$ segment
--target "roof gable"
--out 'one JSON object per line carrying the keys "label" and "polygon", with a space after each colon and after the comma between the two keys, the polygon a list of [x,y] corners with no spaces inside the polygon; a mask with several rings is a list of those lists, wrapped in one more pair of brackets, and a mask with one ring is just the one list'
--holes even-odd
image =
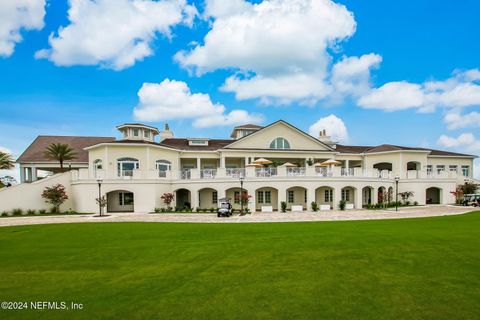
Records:
{"label": "roof gable", "polygon": [[290,145],[290,149],[301,150],[309,150],[330,151],[335,151],[335,150],[301,130],[282,120],[280,120],[262,128],[255,132],[241,138],[224,147],[226,149],[232,148],[236,149],[240,149],[244,148],[249,149],[270,149],[270,143],[275,139],[280,137],[286,139]]}

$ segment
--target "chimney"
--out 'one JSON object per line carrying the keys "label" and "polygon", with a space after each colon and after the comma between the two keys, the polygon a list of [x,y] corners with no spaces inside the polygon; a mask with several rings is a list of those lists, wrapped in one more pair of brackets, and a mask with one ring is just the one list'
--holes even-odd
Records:
{"label": "chimney", "polygon": [[334,142],[331,138],[331,136],[328,136],[326,130],[324,129],[322,130],[320,130],[318,140],[329,146],[334,149],[336,149],[336,142]]}
{"label": "chimney", "polygon": [[173,138],[174,136],[173,132],[171,131],[170,130],[168,123],[166,123],[164,127],[164,130],[160,132],[160,142],[164,140],[169,138]]}

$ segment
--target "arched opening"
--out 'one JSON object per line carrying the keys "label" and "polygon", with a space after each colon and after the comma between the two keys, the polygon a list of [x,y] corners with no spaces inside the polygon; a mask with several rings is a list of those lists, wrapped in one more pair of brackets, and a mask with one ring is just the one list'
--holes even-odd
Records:
{"label": "arched opening", "polygon": [[295,186],[296,187],[291,187],[286,190],[286,198],[287,208],[288,210],[292,210],[292,206],[302,206],[303,210],[306,210],[308,206],[307,203],[307,189],[303,187]]}
{"label": "arched opening", "polygon": [[[256,207],[255,205],[256,210],[261,211],[267,211],[271,206],[271,209],[275,211],[278,210],[278,191],[276,188],[268,187],[261,187],[263,188],[259,188],[255,191],[256,193],[256,198],[255,196],[256,203]],[[262,210],[262,207],[264,207],[264,210]]]}
{"label": "arched opening", "polygon": [[387,193],[387,197],[386,201],[389,203],[394,201],[395,200],[395,196],[393,187],[389,187]]}
{"label": "arched opening", "polygon": [[175,191],[176,207],[178,208],[187,209],[191,208],[191,193],[189,190],[185,189],[179,189]]}
{"label": "arched opening", "polygon": [[380,162],[382,163],[377,163],[373,165],[373,168],[378,170],[381,171],[385,170],[392,171],[392,167],[393,167],[392,163],[388,162]]}
{"label": "arched opening", "polygon": [[374,188],[370,187],[371,186],[367,186],[363,188],[362,189],[362,206],[364,206],[371,205],[373,202],[373,194]]}
{"label": "arched opening", "polygon": [[277,138],[275,138],[270,144],[270,149],[290,149],[290,143],[285,138],[279,137]]}
{"label": "arched opening", "polygon": [[421,163],[416,161],[409,161],[411,162],[407,162],[407,171],[413,171],[411,170],[417,171],[421,170]]}
{"label": "arched opening", "polygon": [[97,159],[93,162],[93,166],[94,176],[96,178],[100,178],[100,172],[103,168],[103,164],[101,159]]}
{"label": "arched opening", "polygon": [[[315,201],[319,207],[320,206],[330,206],[330,209],[334,208],[334,188],[326,186],[318,187],[315,191]],[[321,207],[319,208],[322,209]]]}
{"label": "arched opening", "polygon": [[356,188],[349,186],[348,186],[341,189],[341,200],[345,201],[347,205],[346,208],[349,209],[354,209]]}
{"label": "arched opening", "polygon": [[198,207],[202,209],[206,209],[215,208],[215,210],[218,206],[218,191],[212,188],[203,188],[198,191],[199,193],[199,198],[198,196],[199,202]]}
{"label": "arched opening", "polygon": [[441,204],[442,194],[442,189],[435,187],[431,187],[427,189],[426,190],[426,204]]}
{"label": "arched opening", "polygon": [[387,190],[386,188],[382,186],[383,187],[379,187],[377,191],[378,201],[380,204],[388,202],[388,197]]}
{"label": "arched opening", "polygon": [[107,212],[134,212],[134,193],[129,191],[123,190],[114,190],[116,191],[111,191],[107,193]]}
{"label": "arched opening", "polygon": [[[242,200],[241,192],[241,188],[239,187],[234,187],[226,190],[226,198],[229,199],[229,200],[232,205],[233,209],[240,209],[241,207],[241,198]],[[248,191],[244,188],[243,190],[244,208],[248,207],[248,203],[246,203],[248,198]]]}

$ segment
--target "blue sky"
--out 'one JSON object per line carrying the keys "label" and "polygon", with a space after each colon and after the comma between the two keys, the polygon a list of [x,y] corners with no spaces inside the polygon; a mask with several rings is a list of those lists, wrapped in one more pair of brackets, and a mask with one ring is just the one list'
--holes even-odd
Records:
{"label": "blue sky", "polygon": [[[117,135],[115,126],[124,122],[141,121],[160,127],[168,121],[176,136],[228,137],[232,127],[243,120],[267,124],[282,118],[306,131],[325,126],[338,138],[349,144],[371,145],[385,143],[422,146],[480,154],[479,122],[464,119],[480,119],[480,42],[478,38],[480,3],[474,0],[456,1],[336,1],[330,6],[329,1],[296,1],[304,7],[299,19],[294,19],[295,3],[280,9],[283,0],[255,1],[256,5],[242,0],[222,1],[162,1],[176,4],[177,19],[159,9],[155,15],[143,12],[127,12],[133,2],[151,2],[140,0],[121,0],[125,5],[122,11],[107,10],[114,2],[107,0],[46,1],[39,0],[39,6],[28,9],[41,20],[26,23],[15,5],[0,7],[0,11],[13,9],[10,23],[0,23],[0,129],[0,146],[18,156],[37,135]],[[249,40],[238,48],[235,38],[244,26],[239,19],[243,15],[255,19],[263,7],[265,20],[277,21],[285,34],[283,40],[267,33],[262,41]],[[119,53],[113,40],[128,45],[146,44],[150,53],[133,58],[133,63],[122,63],[125,53]],[[349,83],[349,89],[343,89],[334,78],[335,65],[358,58],[346,64],[341,84]],[[298,86],[314,84],[303,94],[280,81],[297,77]],[[338,22],[327,31],[332,24],[315,25],[329,9]],[[91,4],[74,18],[68,16],[66,11],[83,3]],[[122,39],[121,25],[139,31],[128,36],[134,40]],[[21,34],[22,40],[7,40],[2,29]],[[14,46],[11,52],[1,52],[2,41]],[[259,35],[265,26],[259,23],[247,28],[257,28]],[[94,36],[102,27],[109,37]],[[155,84],[147,90],[139,92],[145,83]],[[104,22],[107,18],[120,24],[109,26]],[[348,74],[359,80],[350,86]],[[236,31],[229,35],[225,26],[231,26]],[[61,27],[71,33],[58,36]],[[91,36],[95,48],[86,47]],[[311,23],[311,30],[297,24]],[[213,41],[206,43],[207,34],[220,43]],[[285,49],[289,41],[298,45]],[[203,109],[196,118],[189,115]],[[304,63],[302,56],[314,58]],[[238,115],[230,114],[232,110],[242,111]],[[273,51],[271,59],[263,54]],[[226,86],[229,77],[234,84]],[[244,34],[257,34],[255,29]],[[139,102],[139,94],[147,100]],[[208,109],[216,115],[211,119]],[[348,132],[337,129],[343,125]],[[95,61],[97,55],[105,57]],[[198,14],[192,14],[194,6]]]}

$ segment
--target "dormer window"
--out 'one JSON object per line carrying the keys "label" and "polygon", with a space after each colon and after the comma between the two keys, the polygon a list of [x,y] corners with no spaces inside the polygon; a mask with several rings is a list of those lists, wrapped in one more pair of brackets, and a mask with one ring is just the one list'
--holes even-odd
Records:
{"label": "dormer window", "polygon": [[279,137],[279,138],[274,139],[270,144],[270,149],[290,149],[290,145],[288,141],[284,138]]}
{"label": "dormer window", "polygon": [[139,135],[139,129],[135,128],[133,130],[133,135],[136,137],[140,136]]}
{"label": "dormer window", "polygon": [[145,138],[149,138],[150,136],[150,132],[145,130],[144,132],[144,136]]}
{"label": "dormer window", "polygon": [[189,141],[189,145],[192,146],[208,146],[208,139],[190,139]]}
{"label": "dormer window", "polygon": [[128,140],[143,141],[147,141],[154,142],[155,136],[159,134],[159,132],[157,128],[141,124],[126,124],[116,127],[123,135],[123,139]]}

